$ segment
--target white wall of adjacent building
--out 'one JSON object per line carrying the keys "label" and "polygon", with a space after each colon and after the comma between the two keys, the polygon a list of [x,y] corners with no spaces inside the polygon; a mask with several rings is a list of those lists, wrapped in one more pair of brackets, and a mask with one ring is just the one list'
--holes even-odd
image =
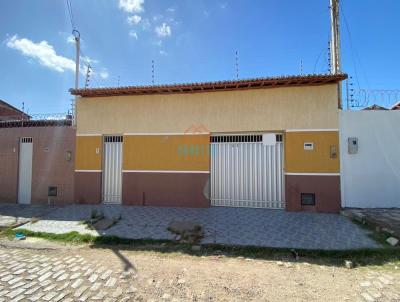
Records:
{"label": "white wall of adjacent building", "polygon": [[[340,113],[340,137],[341,181],[342,207],[373,208],[387,208],[396,207],[400,208],[400,111],[344,111]],[[349,138],[358,138],[358,151],[354,154],[349,154],[348,143]]]}

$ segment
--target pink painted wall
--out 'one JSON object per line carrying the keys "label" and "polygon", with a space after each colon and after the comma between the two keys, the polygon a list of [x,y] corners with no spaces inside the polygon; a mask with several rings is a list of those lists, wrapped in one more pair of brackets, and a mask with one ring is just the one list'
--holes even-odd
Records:
{"label": "pink painted wall", "polygon": [[[52,197],[52,203],[59,204],[74,203],[74,164],[75,142],[75,130],[71,127],[30,127],[28,128],[0,128],[0,203],[16,203],[18,199],[18,164],[19,142],[20,137],[33,137],[33,143],[32,191],[32,204],[48,204],[48,199],[47,195],[49,186],[58,186],[58,197]],[[72,152],[72,158],[68,161],[65,156],[68,151]]]}

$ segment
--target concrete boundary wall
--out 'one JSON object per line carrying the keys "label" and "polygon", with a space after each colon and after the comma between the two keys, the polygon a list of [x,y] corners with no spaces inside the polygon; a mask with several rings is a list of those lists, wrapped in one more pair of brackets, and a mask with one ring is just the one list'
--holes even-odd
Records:
{"label": "concrete boundary wall", "polygon": [[74,203],[74,181],[75,141],[76,131],[71,127],[50,127],[32,127],[0,128],[0,203],[16,203],[18,199],[18,179],[19,157],[19,142],[21,137],[32,137],[33,142],[32,169],[32,181],[31,204],[47,204],[49,200],[48,197],[48,187],[53,186],[57,187],[57,197],[51,197],[50,202],[54,204]]}
{"label": "concrete boundary wall", "polygon": [[[342,207],[371,208],[383,208],[400,207],[400,111],[342,111],[340,115],[341,183]],[[355,154],[349,154],[348,149],[348,138],[358,138],[358,152]]]}

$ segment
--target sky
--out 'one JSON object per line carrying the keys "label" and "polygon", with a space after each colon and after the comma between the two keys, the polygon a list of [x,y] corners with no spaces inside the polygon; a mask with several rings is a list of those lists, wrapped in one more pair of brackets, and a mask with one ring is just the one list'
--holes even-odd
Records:
{"label": "sky", "polygon": [[[80,88],[85,85],[87,64],[91,64],[92,70],[88,87],[102,87],[152,84],[152,61],[154,61],[154,84],[182,83],[233,79],[237,78],[236,57],[237,52],[239,78],[247,78],[318,73],[326,73],[328,69],[328,43],[330,36],[329,0],[107,0],[70,0],[73,14],[72,25],[67,6],[67,0],[2,0],[0,4],[0,98],[19,108],[23,105],[28,114],[53,113],[64,113],[70,109],[71,97],[68,90],[74,86],[75,58],[75,45],[71,34],[73,27],[79,31],[81,36],[81,57]],[[400,0],[341,0],[342,70],[352,77],[350,82],[355,89],[384,90],[400,89],[400,38],[398,20]],[[377,103],[393,103],[397,97],[397,91],[387,100],[372,100]]]}

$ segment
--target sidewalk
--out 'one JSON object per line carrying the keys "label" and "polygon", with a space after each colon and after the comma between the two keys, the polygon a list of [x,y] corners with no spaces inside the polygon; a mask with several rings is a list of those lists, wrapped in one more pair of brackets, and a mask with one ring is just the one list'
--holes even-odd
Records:
{"label": "sidewalk", "polygon": [[[171,221],[189,221],[197,223],[203,226],[205,232],[202,244],[208,244],[213,243],[231,245],[285,248],[336,250],[372,248],[380,248],[378,244],[368,236],[368,231],[361,228],[342,215],[308,213],[302,212],[296,213],[277,210],[242,208],[214,207],[205,209],[152,207],[111,205],[72,205],[53,209],[41,216],[39,221],[27,223],[20,228],[32,231],[54,233],[60,234],[75,231],[84,234],[114,236],[131,239],[164,239],[171,240],[175,237],[166,229]],[[83,222],[89,219],[94,208],[108,218],[121,217],[117,224],[104,231],[89,230]],[[0,214],[2,214],[2,206],[0,206]],[[18,213],[18,205],[14,208]]]}

